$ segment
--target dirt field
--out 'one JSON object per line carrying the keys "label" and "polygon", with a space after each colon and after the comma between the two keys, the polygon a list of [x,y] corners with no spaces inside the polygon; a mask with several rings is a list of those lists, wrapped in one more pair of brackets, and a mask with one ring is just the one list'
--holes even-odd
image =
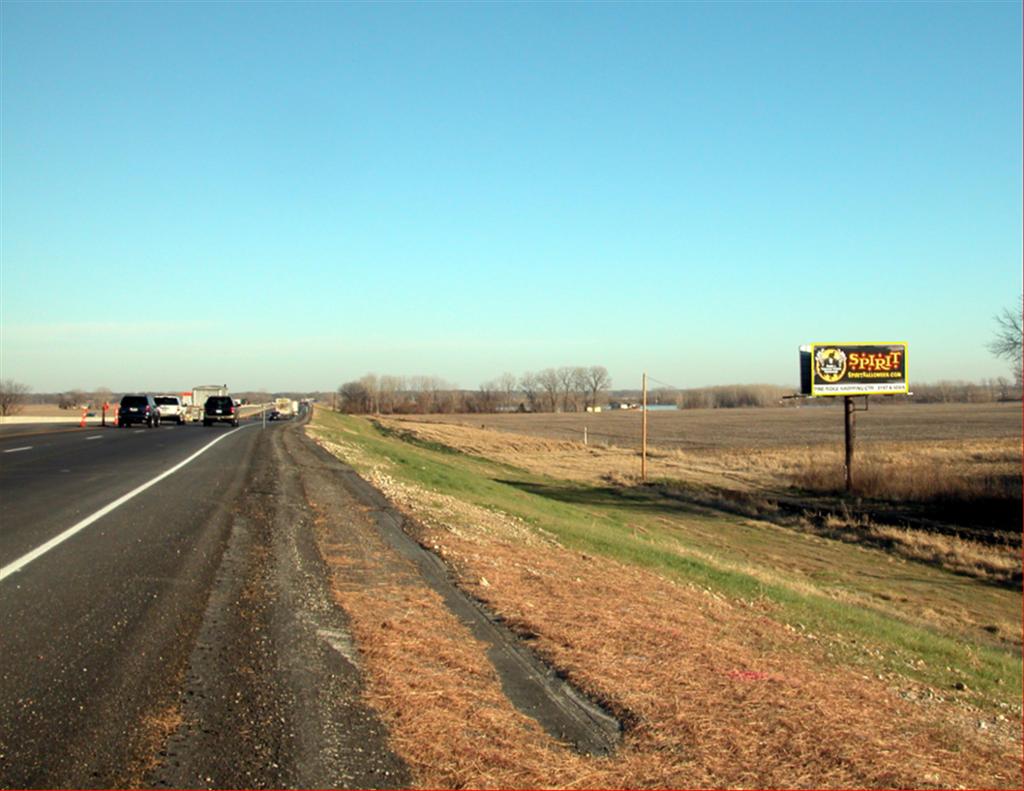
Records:
{"label": "dirt field", "polygon": [[[842,404],[839,398],[832,403],[799,407],[649,411],[649,443],[657,447],[685,450],[827,446],[842,448],[844,430]],[[868,443],[887,441],[951,441],[1007,439],[1022,439],[1022,416],[1020,404],[888,404],[877,398],[869,402],[868,411],[856,414],[857,441]],[[613,411],[599,413],[468,415],[434,415],[414,416],[417,421],[437,421],[557,439],[582,441],[585,427],[591,443],[639,448],[642,416],[639,411]]]}

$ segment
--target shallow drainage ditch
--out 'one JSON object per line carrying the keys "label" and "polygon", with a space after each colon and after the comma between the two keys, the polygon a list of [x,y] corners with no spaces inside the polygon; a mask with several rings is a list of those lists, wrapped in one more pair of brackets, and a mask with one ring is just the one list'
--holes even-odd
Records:
{"label": "shallow drainage ditch", "polygon": [[[457,587],[442,560],[418,544],[403,528],[403,519],[380,492],[337,459],[330,456],[340,469],[343,482],[350,493],[372,509],[382,537],[393,550],[416,565],[428,585],[441,596],[449,610],[469,628],[475,637],[488,645],[488,656],[500,677],[504,693],[518,710],[536,720],[548,733],[585,754],[606,755],[613,753],[621,740],[622,726],[619,721],[544,663],[488,610]],[[317,451],[329,455],[326,451],[316,446]]]}

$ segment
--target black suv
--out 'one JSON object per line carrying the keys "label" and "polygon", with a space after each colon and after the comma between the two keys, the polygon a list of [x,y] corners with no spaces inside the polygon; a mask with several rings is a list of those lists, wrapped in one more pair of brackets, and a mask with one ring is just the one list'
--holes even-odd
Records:
{"label": "black suv", "polygon": [[234,426],[239,426],[238,412],[231,397],[227,396],[210,396],[206,401],[204,406],[203,423],[204,426],[209,426],[216,422],[228,422]]}
{"label": "black suv", "polygon": [[119,427],[125,427],[131,424],[144,424],[151,428],[159,426],[160,418],[157,406],[152,396],[141,394],[130,394],[122,397],[118,410],[117,418]]}

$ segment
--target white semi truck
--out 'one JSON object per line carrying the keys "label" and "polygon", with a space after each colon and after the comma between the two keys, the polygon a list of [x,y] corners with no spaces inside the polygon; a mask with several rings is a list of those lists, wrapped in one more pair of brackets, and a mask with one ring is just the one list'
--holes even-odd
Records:
{"label": "white semi truck", "polygon": [[277,413],[278,419],[285,419],[293,417],[296,413],[296,411],[293,407],[294,402],[290,398],[281,397],[274,400],[274,409]]}

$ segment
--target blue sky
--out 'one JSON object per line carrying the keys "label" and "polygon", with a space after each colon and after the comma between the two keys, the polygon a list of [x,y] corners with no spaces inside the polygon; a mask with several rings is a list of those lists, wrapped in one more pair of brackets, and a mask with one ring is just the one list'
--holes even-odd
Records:
{"label": "blue sky", "polygon": [[244,389],[331,389],[364,373],[433,374],[470,389],[499,374],[563,365],[606,365],[617,387],[638,386],[641,372],[682,387],[744,382],[797,383],[797,346],[814,341],[908,341],[912,382],[1010,375],[986,350],[996,312],[1015,303],[1022,288],[1022,24],[1020,3],[583,4],[5,3],[2,12],[1,373],[44,391],[73,388],[182,389],[211,380]]}

